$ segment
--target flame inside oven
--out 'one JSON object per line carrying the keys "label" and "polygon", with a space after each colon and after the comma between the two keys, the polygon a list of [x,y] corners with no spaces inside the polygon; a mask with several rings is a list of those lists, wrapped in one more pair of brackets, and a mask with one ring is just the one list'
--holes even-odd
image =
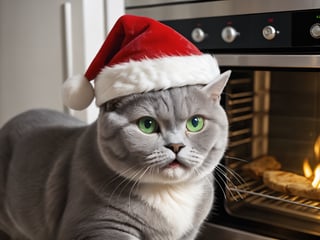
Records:
{"label": "flame inside oven", "polygon": [[314,145],[314,153],[317,160],[318,161],[320,161],[320,135],[319,135]]}
{"label": "flame inside oven", "polygon": [[[315,188],[320,189],[320,163],[317,164],[314,170],[312,168],[308,159],[309,158],[305,158],[303,162],[303,170],[305,177],[311,180],[312,182],[312,186]],[[319,136],[316,141],[314,145],[314,151],[315,157],[318,162],[320,162],[320,136]]]}
{"label": "flame inside oven", "polygon": [[312,185],[314,188],[318,188],[319,190],[320,186],[320,165],[319,163],[315,169],[314,174],[314,178],[312,184]]}
{"label": "flame inside oven", "polygon": [[313,177],[313,172],[308,159],[306,157],[303,162],[303,168],[304,176],[309,179]]}
{"label": "flame inside oven", "polygon": [[306,158],[303,163],[303,170],[305,177],[311,180],[312,182],[312,186],[315,188],[320,188],[320,164],[317,165],[313,171],[312,168],[310,164],[308,159]]}

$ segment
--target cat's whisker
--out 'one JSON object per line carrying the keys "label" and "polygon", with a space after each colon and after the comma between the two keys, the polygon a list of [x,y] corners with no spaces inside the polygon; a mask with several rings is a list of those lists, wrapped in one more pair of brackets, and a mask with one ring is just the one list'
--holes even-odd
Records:
{"label": "cat's whisker", "polygon": [[122,178],[126,175],[127,175],[127,173],[135,169],[136,167],[137,166],[133,166],[129,168],[128,168],[112,177],[113,178],[107,179],[109,180],[104,183],[106,184],[102,184],[101,189],[102,187],[102,190],[106,187],[108,186],[117,180],[117,179]]}
{"label": "cat's whisker", "polygon": [[[245,183],[245,180],[236,172],[234,170],[227,167],[225,165],[219,164],[222,168],[224,168],[226,172],[232,176],[239,185],[241,185]],[[226,154],[225,158],[228,159],[234,160],[242,162],[248,162],[248,160],[246,159],[240,158],[238,157],[228,156]],[[234,187],[232,188],[237,189],[237,186],[231,181],[230,181]],[[237,192],[240,197],[243,198],[239,191]]]}
{"label": "cat's whisker", "polygon": [[243,162],[248,162],[248,160],[236,157],[227,156],[226,154],[225,158],[229,159],[236,160]]}
{"label": "cat's whisker", "polygon": [[193,159],[188,159],[188,162],[195,164],[198,164],[199,162],[198,158],[199,159],[200,159],[198,156],[197,160]]}
{"label": "cat's whisker", "polygon": [[[224,188],[220,183],[218,180],[216,182],[221,190],[223,195],[225,199],[227,198],[226,193]],[[222,179],[220,175],[218,173],[217,176],[220,178],[218,179]]]}
{"label": "cat's whisker", "polygon": [[152,167],[157,166],[163,162],[163,159],[156,159],[158,160],[146,161],[146,164]]}
{"label": "cat's whisker", "polygon": [[[229,168],[226,166],[220,163],[219,162],[219,167],[223,168],[226,172],[227,172],[226,177],[230,185],[231,183],[233,187],[233,189],[238,189],[238,186],[236,185],[237,184],[240,185],[242,185],[246,183],[246,182],[241,175],[240,175],[235,171],[233,169]],[[228,174],[235,179],[236,183],[236,184],[235,184],[234,183],[228,175]],[[243,199],[243,197],[239,191],[237,191],[238,195]]]}
{"label": "cat's whisker", "polygon": [[113,197],[116,192],[120,187],[122,184],[130,180],[126,179],[125,177],[117,186],[112,192],[109,198],[108,205],[111,203]]}
{"label": "cat's whisker", "polygon": [[221,178],[221,179],[226,187],[226,189],[231,193],[229,194],[233,195],[232,191],[230,189],[229,184],[230,184],[235,188],[236,188],[235,184],[232,181],[229,176],[228,176],[224,170],[225,169],[220,168],[221,166],[222,165],[218,165],[216,168],[217,171],[220,176],[220,174],[225,178]]}
{"label": "cat's whisker", "polygon": [[[209,178],[206,174],[205,176],[205,181],[209,184],[207,185],[212,185],[212,182],[210,178],[209,180]],[[199,176],[201,176],[202,175],[200,171],[198,169],[194,169],[194,172]]]}
{"label": "cat's whisker", "polygon": [[196,174],[194,175],[201,176],[201,174],[199,170],[195,168],[194,170],[193,168],[193,172]]}
{"label": "cat's whisker", "polygon": [[[230,189],[228,185],[228,182],[229,180],[223,171],[218,167],[216,169],[217,174],[218,172],[217,176],[219,177],[220,181],[222,181],[224,188],[224,189],[228,191],[233,198],[233,194]],[[218,183],[220,182],[218,181],[217,181]]]}
{"label": "cat's whisker", "polygon": [[141,173],[145,170],[143,169],[143,168],[136,171],[130,176],[129,176],[127,180],[128,180],[125,185],[124,185],[122,189],[119,193],[119,197],[123,191],[128,185],[129,184],[133,182],[133,184],[137,181],[139,181]]}
{"label": "cat's whisker", "polygon": [[[126,181],[126,178],[124,178],[123,177],[121,174],[118,174],[116,175],[104,183],[99,187],[99,192],[104,192],[105,187],[106,188],[113,183],[119,179],[120,179],[123,178],[122,181],[118,184],[112,192],[109,198],[109,204],[114,194],[120,186],[122,183]],[[132,170],[134,168],[130,168],[123,172],[128,172]]]}
{"label": "cat's whisker", "polygon": [[228,166],[222,165],[224,164],[219,163],[219,167],[223,168],[223,169],[235,179],[238,184],[244,184],[245,182],[245,181],[242,176],[232,169],[227,167]]}
{"label": "cat's whisker", "polygon": [[157,165],[157,163],[161,163],[163,161],[167,158],[167,156],[164,152],[160,151],[155,151],[146,158],[146,162],[145,163],[150,166],[151,165]]}
{"label": "cat's whisker", "polygon": [[[216,168],[216,172],[219,173],[216,175],[220,177],[219,178],[223,183],[225,187],[225,189],[229,192],[231,197],[235,200],[236,200],[236,198],[233,192],[234,191],[230,189],[229,184],[232,184],[235,189],[236,189],[236,187],[229,177],[225,174],[225,170],[224,172],[223,169],[220,168],[220,166],[219,164]],[[241,199],[242,197],[242,196],[238,191],[236,192]],[[217,181],[218,183],[220,182],[218,181]]]}
{"label": "cat's whisker", "polygon": [[119,173],[112,178],[108,180],[105,184],[102,184],[100,188],[100,192],[103,192],[105,188],[119,179],[123,178],[122,180],[115,188],[111,193],[111,195],[109,197],[108,206],[111,203],[113,196],[123,183],[124,183],[129,180],[122,175],[127,175],[129,172],[134,170],[135,168],[135,166],[132,167],[127,169],[120,173]]}
{"label": "cat's whisker", "polygon": [[[131,172],[132,173],[128,176],[123,178],[123,179],[112,192],[109,198],[109,203],[110,203],[113,197],[113,196],[120,187],[124,184],[125,184],[122,188],[118,195],[118,198],[121,194],[121,193],[123,190],[129,183],[133,179],[138,175],[141,170],[142,169],[134,171],[136,168],[137,167],[133,167],[128,169],[130,170],[128,171],[123,171],[127,173],[126,174],[129,172]],[[121,176],[122,178],[121,174],[119,177]]]}
{"label": "cat's whisker", "polygon": [[154,176],[156,170],[156,173],[159,173],[159,169],[157,168],[150,167],[149,171],[149,175],[152,179],[152,183],[154,180]]}
{"label": "cat's whisker", "polygon": [[137,180],[135,180],[129,192],[129,211],[130,209],[132,213],[133,212],[131,206],[131,197],[132,193],[134,190],[134,188],[138,187],[138,184],[139,186],[141,180],[144,176],[150,169],[152,167],[148,166],[147,166],[145,170],[141,173]]}

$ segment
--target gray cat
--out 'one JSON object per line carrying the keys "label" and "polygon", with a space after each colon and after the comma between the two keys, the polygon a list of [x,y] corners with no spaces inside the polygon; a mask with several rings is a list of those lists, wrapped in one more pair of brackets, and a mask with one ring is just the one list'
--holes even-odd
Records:
{"label": "gray cat", "polygon": [[27,240],[108,240],[136,240],[140,239],[153,240],[182,240],[195,239],[203,222],[211,209],[213,198],[213,179],[212,172],[225,152],[228,136],[228,124],[226,115],[219,103],[220,95],[231,73],[227,72],[207,86],[197,85],[131,95],[107,102],[101,107],[99,116],[96,122],[89,126],[65,114],[47,110],[35,110],[24,113],[9,121],[0,131],[0,229],[9,235],[11,239]]}

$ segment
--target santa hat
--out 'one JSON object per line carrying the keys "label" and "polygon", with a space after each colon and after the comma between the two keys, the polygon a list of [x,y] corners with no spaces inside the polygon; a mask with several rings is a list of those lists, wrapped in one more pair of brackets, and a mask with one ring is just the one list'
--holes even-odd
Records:
{"label": "santa hat", "polygon": [[[89,67],[84,76],[80,76],[72,77],[65,81],[63,88],[63,101],[66,106],[76,110],[82,110],[89,106],[94,97],[98,106],[112,99],[136,93],[140,93],[190,85],[201,84],[207,84],[221,74],[216,60],[211,54],[203,54],[189,41],[171,28],[155,20],[145,17],[127,15],[123,15],[116,23]],[[94,90],[90,81],[95,79]]]}

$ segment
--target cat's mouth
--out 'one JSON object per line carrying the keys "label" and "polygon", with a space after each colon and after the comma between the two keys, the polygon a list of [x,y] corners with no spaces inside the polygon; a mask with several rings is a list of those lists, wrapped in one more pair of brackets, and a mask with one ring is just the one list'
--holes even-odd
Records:
{"label": "cat's mouth", "polygon": [[180,167],[185,167],[183,164],[176,159],[174,160],[167,165],[166,165],[165,169],[166,168],[174,169]]}
{"label": "cat's mouth", "polygon": [[187,177],[188,177],[190,172],[190,168],[181,161],[177,160],[179,159],[175,159],[165,165],[161,170],[160,174],[167,180],[165,181],[169,180],[170,182],[178,180],[181,181]]}

